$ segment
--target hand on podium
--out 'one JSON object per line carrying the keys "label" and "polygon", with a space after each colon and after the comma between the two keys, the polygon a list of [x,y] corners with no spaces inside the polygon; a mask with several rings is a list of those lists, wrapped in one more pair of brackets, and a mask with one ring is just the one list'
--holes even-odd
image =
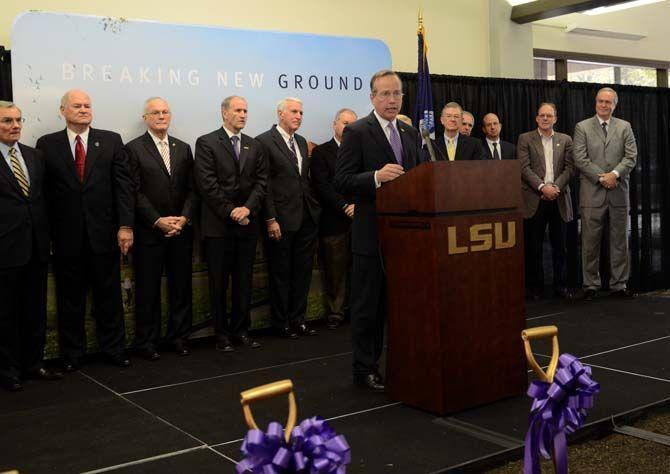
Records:
{"label": "hand on podium", "polygon": [[377,171],[377,178],[379,183],[383,183],[391,181],[395,179],[405,173],[403,167],[397,164],[386,164],[384,167]]}

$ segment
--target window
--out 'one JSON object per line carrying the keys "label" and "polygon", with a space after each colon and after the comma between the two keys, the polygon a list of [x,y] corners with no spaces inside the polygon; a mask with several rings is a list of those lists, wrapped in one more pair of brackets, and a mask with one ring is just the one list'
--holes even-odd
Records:
{"label": "window", "polygon": [[644,67],[632,66],[624,66],[594,62],[578,61],[569,60],[567,63],[568,75],[568,81],[600,83],[606,83],[627,85],[648,86],[655,87],[657,84],[656,69]]}
{"label": "window", "polygon": [[552,80],[556,80],[555,73],[555,63],[554,59],[548,58],[534,58],[534,79]]}

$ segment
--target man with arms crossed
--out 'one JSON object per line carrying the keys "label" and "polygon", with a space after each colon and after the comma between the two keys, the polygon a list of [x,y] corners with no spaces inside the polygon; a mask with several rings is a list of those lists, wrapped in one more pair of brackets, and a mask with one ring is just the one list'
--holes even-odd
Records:
{"label": "man with arms crossed", "polygon": [[341,194],[353,196],[355,208],[352,233],[353,268],[351,294],[351,306],[354,384],[359,387],[374,391],[384,391],[384,383],[378,371],[378,363],[382,352],[385,312],[385,278],[383,270],[382,254],[379,245],[376,214],[376,189],[397,178],[418,164],[418,131],[396,120],[402,104],[402,84],[397,74],[390,70],[382,70],[373,75],[370,82],[370,98],[374,109],[372,113],[345,128],[336,166],[335,187]]}
{"label": "man with arms crossed", "polygon": [[582,241],[582,264],[584,295],[585,300],[593,300],[601,284],[599,273],[601,241],[604,224],[609,215],[610,267],[611,272],[609,286],[614,296],[631,299],[634,295],[627,287],[629,272],[628,248],[629,176],[636,164],[637,150],[635,138],[629,122],[612,117],[618,101],[617,93],[613,89],[605,87],[598,91],[595,102],[596,115],[577,124],[574,135],[574,157],[575,165],[580,172],[580,202]]}

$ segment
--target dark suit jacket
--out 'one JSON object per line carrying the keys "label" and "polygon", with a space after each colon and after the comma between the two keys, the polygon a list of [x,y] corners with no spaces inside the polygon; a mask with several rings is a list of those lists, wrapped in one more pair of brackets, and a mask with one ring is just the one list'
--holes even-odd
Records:
{"label": "dark suit jacket", "polygon": [[[482,160],[487,159],[487,156],[480,140],[460,134],[459,134],[456,148],[455,161],[466,160]],[[439,153],[437,153],[438,148],[443,157],[448,161],[448,157],[444,135],[443,133],[433,141],[437,156],[439,160]]]}
{"label": "dark suit jacket", "polygon": [[[392,148],[373,111],[371,114],[349,125],[344,129],[343,138],[338,154],[334,184],[339,193],[354,196],[355,211],[352,230],[352,251],[357,254],[369,256],[380,256],[376,214],[376,189],[373,173],[387,164],[396,162]],[[403,147],[403,167],[408,170],[416,166],[419,160],[419,137],[416,129],[399,121],[396,121]]]}
{"label": "dark suit jacket", "polygon": [[320,234],[325,236],[346,233],[351,227],[351,220],[343,210],[351,201],[336,191],[333,185],[338,148],[335,138],[314,148],[311,160],[311,176],[317,196],[322,207],[322,213],[320,217]]}
{"label": "dark suit jacket", "polygon": [[153,225],[160,217],[173,216],[183,216],[191,220],[193,216],[196,199],[193,187],[193,157],[190,146],[184,142],[168,135],[171,174],[169,173],[151,135],[147,132],[126,144],[126,150],[136,193],[135,224],[135,237],[138,242],[151,244],[164,241],[164,233]]}
{"label": "dark suit jacket", "polygon": [[[537,188],[545,181],[546,169],[544,149],[538,129],[519,135],[517,147],[517,155],[520,161],[522,181],[522,192],[524,199],[524,218],[529,219],[535,215],[539,206],[541,193]],[[572,200],[569,185],[575,171],[572,149],[572,139],[566,134],[555,132],[552,138],[554,184],[559,188],[560,194],[556,200],[561,217],[564,222],[569,222],[573,219]]]}
{"label": "dark suit jacket", "polygon": [[[500,151],[501,159],[516,159],[516,147],[511,143],[501,140],[500,141]],[[487,159],[493,159],[490,149],[486,140],[486,138],[482,138],[482,145]]]}
{"label": "dark suit jacket", "polygon": [[24,195],[11,169],[7,164],[4,157],[0,156],[0,269],[7,269],[24,265],[28,263],[32,257],[34,248],[38,250],[37,258],[43,262],[47,261],[49,253],[49,237],[47,216],[43,192],[45,168],[44,161],[44,156],[41,151],[19,144],[19,149],[26,164],[30,186],[29,197]]}
{"label": "dark suit jacket", "polygon": [[245,230],[256,231],[266,193],[268,175],[267,162],[260,142],[242,133],[239,162],[235,157],[231,141],[223,127],[222,127],[197,139],[195,153],[194,177],[197,189],[202,201],[201,208],[201,225],[203,236],[220,238],[225,236],[235,229],[241,230],[239,225],[229,217],[234,208],[244,206],[250,210],[250,224]]}
{"label": "dark suit jacket", "polygon": [[276,218],[282,231],[296,231],[301,227],[304,211],[308,212],[311,216],[314,223],[318,224],[320,212],[320,207],[315,195],[309,176],[310,162],[306,140],[298,134],[294,134],[296,144],[299,148],[302,159],[302,166],[300,173],[292,158],[290,151],[283,138],[277,130],[275,125],[268,131],[255,138],[261,143],[268,159],[269,169],[268,191],[265,199],[264,214],[266,219]]}
{"label": "dark suit jacket", "polygon": [[54,254],[58,256],[81,256],[84,248],[84,232],[86,231],[92,250],[95,254],[112,252],[118,249],[117,233],[120,226],[132,227],[134,223],[134,189],[128,166],[128,161],[120,135],[113,132],[91,128],[89,132],[83,184],[78,178],[66,130],[42,136],[37,142],[37,147],[46,154],[46,196]]}

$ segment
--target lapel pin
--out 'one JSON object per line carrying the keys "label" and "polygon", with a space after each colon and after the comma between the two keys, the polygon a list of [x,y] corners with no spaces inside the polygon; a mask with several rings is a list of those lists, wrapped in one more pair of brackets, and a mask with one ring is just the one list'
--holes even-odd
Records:
{"label": "lapel pin", "polygon": [[95,147],[99,147],[99,142],[95,142],[94,145]]}
{"label": "lapel pin", "polygon": [[172,147],[175,147],[176,145],[176,144],[174,141],[172,144]]}
{"label": "lapel pin", "polygon": [[243,149],[247,150],[250,148],[248,146],[244,146]]}
{"label": "lapel pin", "polygon": [[557,148],[560,147],[560,143],[557,143],[556,146]]}

